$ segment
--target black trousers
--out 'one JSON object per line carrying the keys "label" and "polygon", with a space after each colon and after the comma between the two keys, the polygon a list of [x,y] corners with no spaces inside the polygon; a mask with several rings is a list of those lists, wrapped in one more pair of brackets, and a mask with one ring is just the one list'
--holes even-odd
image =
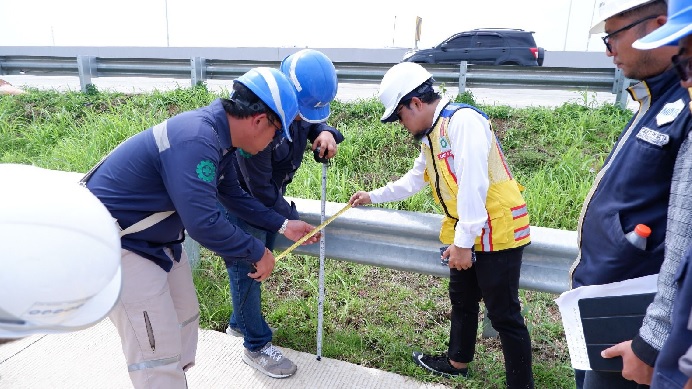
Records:
{"label": "black trousers", "polygon": [[478,327],[479,303],[483,298],[493,328],[499,333],[505,363],[507,388],[533,388],[532,361],[530,336],[521,313],[521,308],[518,296],[518,288],[523,248],[491,252],[476,252],[477,261],[469,270],[450,269],[449,293],[452,310],[448,357],[453,361],[467,363],[473,361]]}

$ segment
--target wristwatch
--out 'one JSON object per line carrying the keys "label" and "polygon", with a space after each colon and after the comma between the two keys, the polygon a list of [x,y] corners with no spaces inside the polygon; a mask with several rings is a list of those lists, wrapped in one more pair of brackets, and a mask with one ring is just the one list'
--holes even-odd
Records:
{"label": "wristwatch", "polygon": [[285,219],[285,220],[281,226],[278,231],[278,233],[283,235],[285,232],[286,231],[289,220],[290,219]]}

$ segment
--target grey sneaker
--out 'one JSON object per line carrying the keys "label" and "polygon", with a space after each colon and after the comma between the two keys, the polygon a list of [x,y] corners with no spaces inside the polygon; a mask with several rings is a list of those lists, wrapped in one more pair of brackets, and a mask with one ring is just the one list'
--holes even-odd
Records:
{"label": "grey sneaker", "polygon": [[[237,337],[241,337],[245,336],[236,328],[233,328],[229,326],[227,326],[226,333],[227,334],[231,336]],[[273,336],[274,332],[275,334],[276,328],[269,326],[270,329],[272,333]]]}
{"label": "grey sneaker", "polygon": [[255,368],[261,372],[273,378],[286,378],[296,373],[297,367],[294,363],[284,356],[270,341],[261,350],[254,352],[245,349],[242,358],[245,363]]}
{"label": "grey sneaker", "polygon": [[232,327],[228,326],[225,332],[226,332],[226,334],[236,337],[243,337],[243,335],[239,330],[235,328],[230,328]]}

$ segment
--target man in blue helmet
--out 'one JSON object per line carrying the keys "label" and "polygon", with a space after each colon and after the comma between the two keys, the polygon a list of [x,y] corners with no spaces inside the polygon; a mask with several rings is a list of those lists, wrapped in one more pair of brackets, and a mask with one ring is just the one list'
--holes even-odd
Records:
{"label": "man in blue helmet", "polygon": [[[234,80],[233,91],[228,99],[217,99],[208,106],[182,113],[133,136],[118,146],[81,180],[105,206],[119,225],[122,249],[122,290],[120,299],[109,316],[119,333],[131,381],[135,388],[186,388],[185,371],[195,364],[199,309],[190,266],[182,245],[186,230],[190,237],[217,254],[227,263],[246,262],[252,265],[252,281],[258,283],[270,276],[275,264],[274,256],[261,242],[242,231],[222,216],[216,205],[218,201],[237,212],[254,213],[267,229],[278,230],[285,218],[266,208],[240,188],[233,164],[234,152],[238,147],[253,155],[265,148],[278,132],[285,131],[299,109],[292,85],[280,71],[268,68],[255,68]],[[296,221],[284,232],[296,241],[313,228],[307,223]]]}
{"label": "man in blue helmet", "polygon": [[[283,59],[281,69],[296,90],[299,108],[298,115],[289,125],[286,136],[276,136],[266,148],[255,155],[250,156],[239,150],[234,161],[241,184],[247,192],[289,220],[299,219],[295,204],[284,199],[287,187],[301,164],[308,140],[312,143],[312,150],[318,150],[318,157],[325,160],[334,157],[337,152],[337,144],[345,139],[338,130],[324,123],[330,114],[330,103],[335,97],[338,85],[334,65],[327,56],[316,50],[304,49]],[[283,378],[293,375],[297,371],[297,366],[272,345],[272,330],[265,321],[261,311],[261,284],[255,282],[248,276],[249,264],[241,261],[226,264],[230,281],[233,310],[226,332],[231,335],[244,337],[244,348],[243,361],[270,377]],[[256,222],[228,215],[229,219],[246,231],[264,242],[267,249],[273,250],[277,233],[265,228],[255,228]],[[271,355],[270,363],[260,363],[267,355]]]}

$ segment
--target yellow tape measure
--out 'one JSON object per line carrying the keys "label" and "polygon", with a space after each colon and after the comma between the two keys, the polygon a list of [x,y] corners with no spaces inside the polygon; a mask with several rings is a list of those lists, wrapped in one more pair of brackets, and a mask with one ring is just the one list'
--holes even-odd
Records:
{"label": "yellow tape measure", "polygon": [[335,219],[346,211],[351,208],[351,204],[349,203],[335,214],[326,220],[314,229],[307,234],[301,238],[275,258],[277,260],[281,259],[307,240],[321,230]]}

